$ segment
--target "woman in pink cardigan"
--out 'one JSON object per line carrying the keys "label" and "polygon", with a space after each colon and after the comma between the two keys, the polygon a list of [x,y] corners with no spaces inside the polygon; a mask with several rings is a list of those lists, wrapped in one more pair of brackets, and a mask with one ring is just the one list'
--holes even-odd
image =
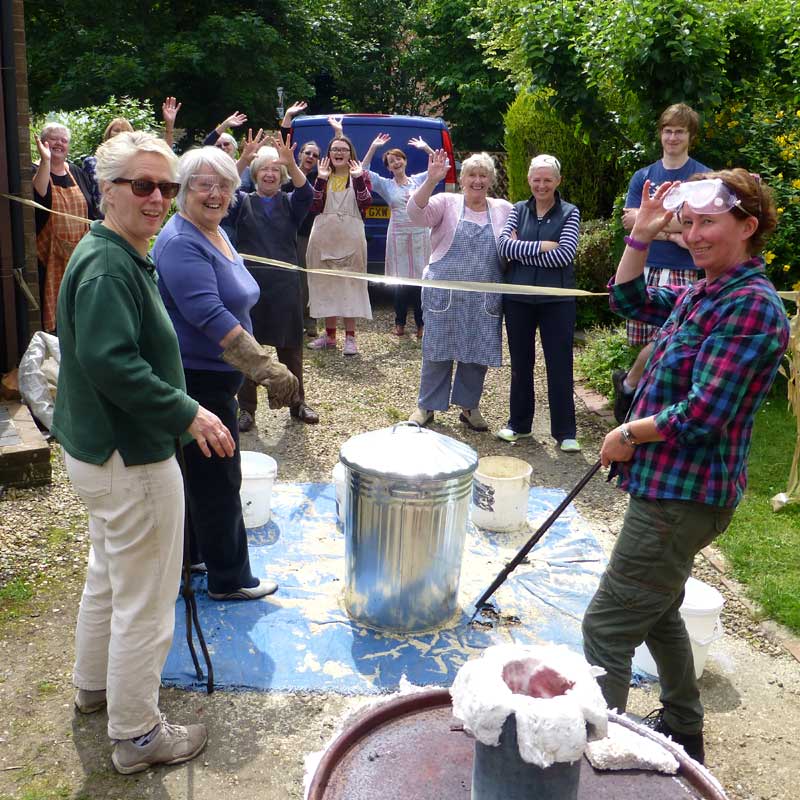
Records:
{"label": "woman in pink cardigan", "polygon": [[[459,420],[474,431],[488,431],[488,426],[478,408],[488,366],[500,366],[502,338],[502,295],[425,287],[421,293],[425,323],[422,351],[423,355],[418,406],[409,419],[424,427],[433,421],[435,411],[446,411],[451,404],[462,407]],[[431,259],[423,274],[423,279],[453,281],[502,282],[502,275],[497,241],[512,207],[508,201],[486,197],[495,179],[495,164],[487,153],[473,154],[463,162],[460,175],[461,194],[442,193],[432,196],[433,189],[446,175],[450,165],[444,150],[430,154],[426,180],[409,199],[407,213],[412,224],[431,227]],[[456,366],[454,381],[452,376],[454,362]]]}

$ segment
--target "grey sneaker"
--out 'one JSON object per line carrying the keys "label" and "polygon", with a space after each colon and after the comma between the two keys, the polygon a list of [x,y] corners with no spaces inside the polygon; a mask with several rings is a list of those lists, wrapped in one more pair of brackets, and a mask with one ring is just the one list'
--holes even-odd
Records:
{"label": "grey sneaker", "polygon": [[409,421],[417,424],[421,427],[425,427],[433,421],[435,412],[418,407],[409,417]]}
{"label": "grey sneaker", "polygon": [[257,599],[276,592],[278,588],[278,584],[274,581],[260,580],[258,584],[254,587],[244,587],[234,591],[226,593],[207,592],[211,599],[219,601],[250,600]]}
{"label": "grey sneaker", "polygon": [[190,760],[199,754],[205,746],[208,738],[206,726],[202,724],[194,724],[185,726],[168,723],[162,714],[159,730],[150,742],[144,745],[137,745],[131,740],[122,740],[115,742],[112,754],[112,761],[117,771],[123,774],[131,774],[143,771],[159,764],[170,765],[182,763]]}
{"label": "grey sneaker", "polygon": [[474,409],[463,409],[459,416],[459,420],[469,428],[477,432],[485,432],[489,430],[489,427],[478,408]]}
{"label": "grey sneaker", "polygon": [[74,703],[77,710],[83,714],[93,714],[107,706],[106,689],[96,690],[90,690],[78,689],[75,696]]}

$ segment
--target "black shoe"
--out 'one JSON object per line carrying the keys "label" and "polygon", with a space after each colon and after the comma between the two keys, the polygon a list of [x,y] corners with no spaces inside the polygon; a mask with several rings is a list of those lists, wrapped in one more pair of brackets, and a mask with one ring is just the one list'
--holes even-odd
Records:
{"label": "black shoe", "polygon": [[674,731],[663,719],[664,709],[660,708],[651,712],[641,720],[641,724],[672,739],[676,743],[682,746],[688,755],[700,764],[704,765],[704,740],[703,733],[689,734]]}
{"label": "black shoe", "polygon": [[614,394],[613,411],[616,421],[620,424],[624,423],[628,415],[633,399],[633,393],[627,394],[623,383],[628,373],[624,370],[616,370],[612,372],[612,381],[614,389]]}

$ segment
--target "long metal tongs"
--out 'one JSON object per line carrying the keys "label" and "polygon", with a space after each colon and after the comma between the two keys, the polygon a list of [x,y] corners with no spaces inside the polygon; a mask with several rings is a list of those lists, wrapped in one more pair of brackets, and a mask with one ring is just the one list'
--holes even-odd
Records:
{"label": "long metal tongs", "polygon": [[[190,526],[188,500],[185,507],[184,526],[183,555],[182,573],[183,577],[181,593],[185,603],[185,622],[187,643],[195,669],[198,682],[202,681],[204,676],[194,646],[192,632],[192,625],[196,629],[198,639],[207,667],[207,693],[211,694],[214,690],[214,679],[213,666],[199,621],[196,600],[191,581]],[[176,442],[176,451],[183,478],[185,497],[186,495],[187,468],[179,438]]]}
{"label": "long metal tongs", "polygon": [[487,602],[490,598],[522,561],[561,514],[580,492],[601,467],[601,463],[599,459],[587,472],[514,557],[503,569],[488,588],[475,603],[475,609],[468,623],[473,623],[480,612],[492,608]]}

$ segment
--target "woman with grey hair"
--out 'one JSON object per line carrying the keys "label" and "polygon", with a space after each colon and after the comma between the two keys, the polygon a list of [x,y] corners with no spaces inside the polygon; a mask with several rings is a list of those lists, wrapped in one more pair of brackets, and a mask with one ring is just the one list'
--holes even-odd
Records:
{"label": "woman with grey hair", "polygon": [[[478,407],[488,366],[500,366],[502,356],[501,295],[425,287],[422,292],[422,304],[425,320],[418,406],[409,419],[423,426],[433,421],[435,410],[448,410],[451,403],[461,407],[459,420],[472,430],[484,432],[489,428]],[[487,153],[474,154],[463,162],[460,175],[461,194],[442,193],[432,196],[433,189],[446,175],[450,167],[445,150],[437,150],[430,155],[426,180],[410,197],[407,207],[408,218],[412,224],[431,228],[431,260],[422,275],[423,279],[455,281],[501,282],[502,276],[497,240],[512,207],[507,201],[486,196],[495,179],[495,163]],[[454,361],[456,365],[454,381],[452,377]]]}
{"label": "woman with grey hair", "polygon": [[81,167],[67,160],[71,136],[69,129],[60,123],[47,123],[35,139],[40,158],[33,175],[34,200],[51,211],[36,210],[37,253],[42,304],[42,326],[45,331],[54,331],[56,327],[56,304],[58,293],[67,263],[76,245],[88,230],[88,225],[80,219],[97,219],[99,215],[92,189],[92,182]]}
{"label": "woman with grey hair", "polygon": [[187,394],[176,336],[157,290],[153,263],[147,255],[150,240],[158,231],[178,189],[175,176],[177,159],[164,141],[144,132],[118,134],[98,148],[96,168],[105,220],[93,223],[72,254],[59,296],[57,313],[61,360],[52,432],[63,448],[68,476],[88,510],[90,547],[86,581],[78,613],[74,675],[76,708],[83,714],[108,708],[108,735],[114,742],[112,760],[116,770],[127,775],[160,764],[175,764],[194,758],[204,747],[208,736],[204,724],[181,726],[168,723],[158,710],[160,675],[171,644],[183,548],[184,502],[183,482],[175,456],[176,438],[188,432],[207,461],[212,450],[220,461],[234,455],[234,440],[219,418]]}
{"label": "woman with grey hair", "polygon": [[245,375],[268,389],[271,408],[292,404],[297,393],[297,379],[282,365],[274,362],[253,338],[250,310],[258,300],[259,288],[220,225],[234,199],[239,180],[234,160],[215,147],[203,147],[183,154],[177,171],[181,187],[177,197],[179,213],[173,216],[157,237],[153,252],[159,276],[158,286],[177,335],[189,394],[215,412],[232,432],[236,450],[232,458],[205,458],[195,442],[185,446],[187,495],[193,562],[204,561],[208,575],[208,595],[215,600],[253,600],[277,591],[277,584],[252,575],[240,497],[241,476],[236,396]]}
{"label": "woman with grey hair", "polygon": [[[534,411],[534,388],[533,375],[536,331],[539,330],[546,365],[551,434],[564,452],[579,452],[581,448],[576,439],[576,424],[573,388],[573,341],[576,313],[574,297],[546,295],[504,295],[503,304],[511,363],[510,414],[508,424],[497,432],[497,437],[510,442],[531,436]],[[574,261],[579,237],[580,212],[577,207],[563,200],[557,190],[561,182],[561,164],[554,156],[543,154],[533,158],[529,166],[528,179],[532,194],[530,199],[515,204],[499,240],[501,253],[510,262],[505,281],[512,284],[570,289],[575,287]]]}
{"label": "woman with grey hair", "polygon": [[[312,187],[296,162],[288,136],[271,140],[273,145],[260,148],[249,169],[257,191],[249,194],[240,191],[238,201],[222,223],[237,248],[248,254],[298,264],[297,233],[310,208],[313,198]],[[247,260],[247,267],[259,286],[260,298],[251,311],[254,338],[260,343],[275,347],[278,359],[298,378],[299,390],[296,400],[290,407],[291,418],[313,425],[319,421],[317,413],[305,403],[303,376],[303,294],[300,273]],[[249,431],[254,425],[257,406],[257,385],[246,378],[238,397],[240,407],[239,431]],[[292,190],[287,192],[281,188],[291,179]]]}

